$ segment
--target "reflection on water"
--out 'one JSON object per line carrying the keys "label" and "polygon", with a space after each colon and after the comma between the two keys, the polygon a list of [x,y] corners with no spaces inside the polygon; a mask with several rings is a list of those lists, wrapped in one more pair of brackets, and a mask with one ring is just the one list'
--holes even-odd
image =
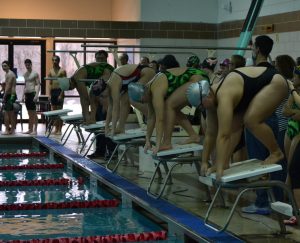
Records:
{"label": "reflection on water", "polygon": [[[15,211],[4,211],[0,212],[0,239],[5,240],[15,240],[20,239],[24,240],[40,238],[70,237],[100,235],[136,233],[162,230],[159,226],[132,209],[128,208],[122,208],[121,206],[116,208],[98,208],[76,209],[66,209]],[[78,174],[61,170],[26,170],[22,171],[0,171],[0,180],[33,180],[50,179],[67,178],[72,180],[72,184],[68,186],[7,187],[0,187],[0,204],[33,203],[64,202],[79,200],[111,199],[115,197],[98,187],[97,193],[92,193],[89,189],[89,181],[85,178],[85,185],[79,186],[77,182]],[[12,159],[0,159],[0,165],[14,165],[40,163],[55,163],[47,159],[35,158],[14,158]],[[12,152],[10,145],[5,145],[6,151],[2,146],[0,152]],[[28,153],[34,150],[27,146]],[[18,152],[25,152],[20,147]]]}

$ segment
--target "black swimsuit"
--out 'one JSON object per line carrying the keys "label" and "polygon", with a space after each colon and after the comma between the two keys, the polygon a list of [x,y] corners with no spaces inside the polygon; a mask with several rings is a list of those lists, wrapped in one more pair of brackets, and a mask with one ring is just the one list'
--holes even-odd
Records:
{"label": "black swimsuit", "polygon": [[[243,95],[240,101],[236,107],[235,106],[234,112],[238,113],[243,112],[247,109],[249,104],[256,94],[267,85],[270,83],[273,78],[274,75],[278,73],[275,68],[266,68],[266,69],[263,73],[256,77],[250,77],[243,73],[237,70],[233,70],[232,72],[235,72],[242,76],[242,77],[244,81],[244,88]],[[215,95],[218,91],[223,83],[225,79],[223,79],[217,88]]]}

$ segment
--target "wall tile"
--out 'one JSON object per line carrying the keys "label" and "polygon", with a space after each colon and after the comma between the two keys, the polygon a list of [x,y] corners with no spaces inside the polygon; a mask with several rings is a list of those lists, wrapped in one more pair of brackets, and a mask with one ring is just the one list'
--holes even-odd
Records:
{"label": "wall tile", "polygon": [[70,37],[81,37],[83,38],[87,37],[87,29],[70,29]]}
{"label": "wall tile", "polygon": [[65,28],[63,29],[53,29],[53,36],[56,37],[69,37],[70,35],[70,30]]}
{"label": "wall tile", "polygon": [[36,28],[19,28],[19,35],[22,36],[29,36],[33,37],[36,36]]}
{"label": "wall tile", "polygon": [[25,27],[27,26],[27,22],[26,19],[10,19],[9,24],[11,27]]}
{"label": "wall tile", "polygon": [[74,20],[61,20],[61,27],[64,28],[78,28],[78,21]]}
{"label": "wall tile", "polygon": [[32,19],[28,19],[27,22],[27,27],[44,27],[44,21]]}
{"label": "wall tile", "polygon": [[93,21],[78,21],[78,28],[95,28],[95,22]]}
{"label": "wall tile", "polygon": [[0,26],[4,27],[8,27],[9,25],[9,19],[0,19]]}
{"label": "wall tile", "polygon": [[94,26],[95,24],[95,28],[104,29],[111,29],[111,22],[109,21],[95,21]]}
{"label": "wall tile", "polygon": [[87,33],[85,34],[89,37],[94,38],[101,38],[105,37],[103,35],[103,30],[101,29],[87,29]]}
{"label": "wall tile", "polygon": [[59,20],[44,20],[44,27],[47,28],[61,28],[61,21]]}
{"label": "wall tile", "polygon": [[52,37],[53,35],[53,29],[49,28],[37,28],[36,30],[36,34],[37,36],[46,37],[50,37],[48,36]]}
{"label": "wall tile", "polygon": [[19,34],[18,28],[8,27],[2,27],[2,32],[1,30],[2,35],[7,36],[18,36]]}

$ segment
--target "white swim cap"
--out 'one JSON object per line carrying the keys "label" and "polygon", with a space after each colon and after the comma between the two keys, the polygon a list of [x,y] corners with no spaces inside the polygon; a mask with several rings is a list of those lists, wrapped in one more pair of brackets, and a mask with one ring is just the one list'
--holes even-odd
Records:
{"label": "white swim cap", "polygon": [[59,85],[62,90],[65,91],[69,90],[70,86],[70,82],[69,78],[64,77],[62,78],[58,78]]}
{"label": "white swim cap", "polygon": [[145,85],[144,85],[140,83],[134,82],[136,83],[132,82],[128,85],[128,94],[131,100],[135,102],[141,102],[143,97],[145,93]]}
{"label": "white swim cap", "polygon": [[188,88],[186,93],[188,101],[192,106],[197,107],[202,104],[202,100],[209,95],[210,90],[210,86],[209,81],[205,80],[202,80],[195,83],[192,83]]}

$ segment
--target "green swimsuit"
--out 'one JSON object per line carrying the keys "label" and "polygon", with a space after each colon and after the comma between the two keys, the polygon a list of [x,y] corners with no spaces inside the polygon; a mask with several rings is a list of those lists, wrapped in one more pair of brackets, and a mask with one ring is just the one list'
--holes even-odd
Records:
{"label": "green swimsuit", "polygon": [[200,69],[192,68],[188,68],[184,73],[178,76],[176,76],[173,74],[167,71],[161,72],[165,74],[168,80],[168,84],[167,97],[171,95],[175,90],[184,84],[188,82],[193,75],[201,75],[204,79],[209,80],[208,76],[206,72]]}
{"label": "green swimsuit", "polygon": [[[107,63],[99,63],[95,66],[89,65],[90,64],[85,65],[85,66],[87,73],[87,79],[99,79],[103,74],[105,69],[107,69],[111,71],[111,73],[114,69],[114,67]],[[92,86],[90,85],[94,82],[92,81],[90,82],[86,82],[86,86]]]}
{"label": "green swimsuit", "polygon": [[[295,120],[291,118],[288,121],[287,130],[287,134],[288,136],[291,140],[300,133],[300,122]],[[296,109],[300,110],[300,109],[295,103],[295,101],[292,106],[292,109]]]}

